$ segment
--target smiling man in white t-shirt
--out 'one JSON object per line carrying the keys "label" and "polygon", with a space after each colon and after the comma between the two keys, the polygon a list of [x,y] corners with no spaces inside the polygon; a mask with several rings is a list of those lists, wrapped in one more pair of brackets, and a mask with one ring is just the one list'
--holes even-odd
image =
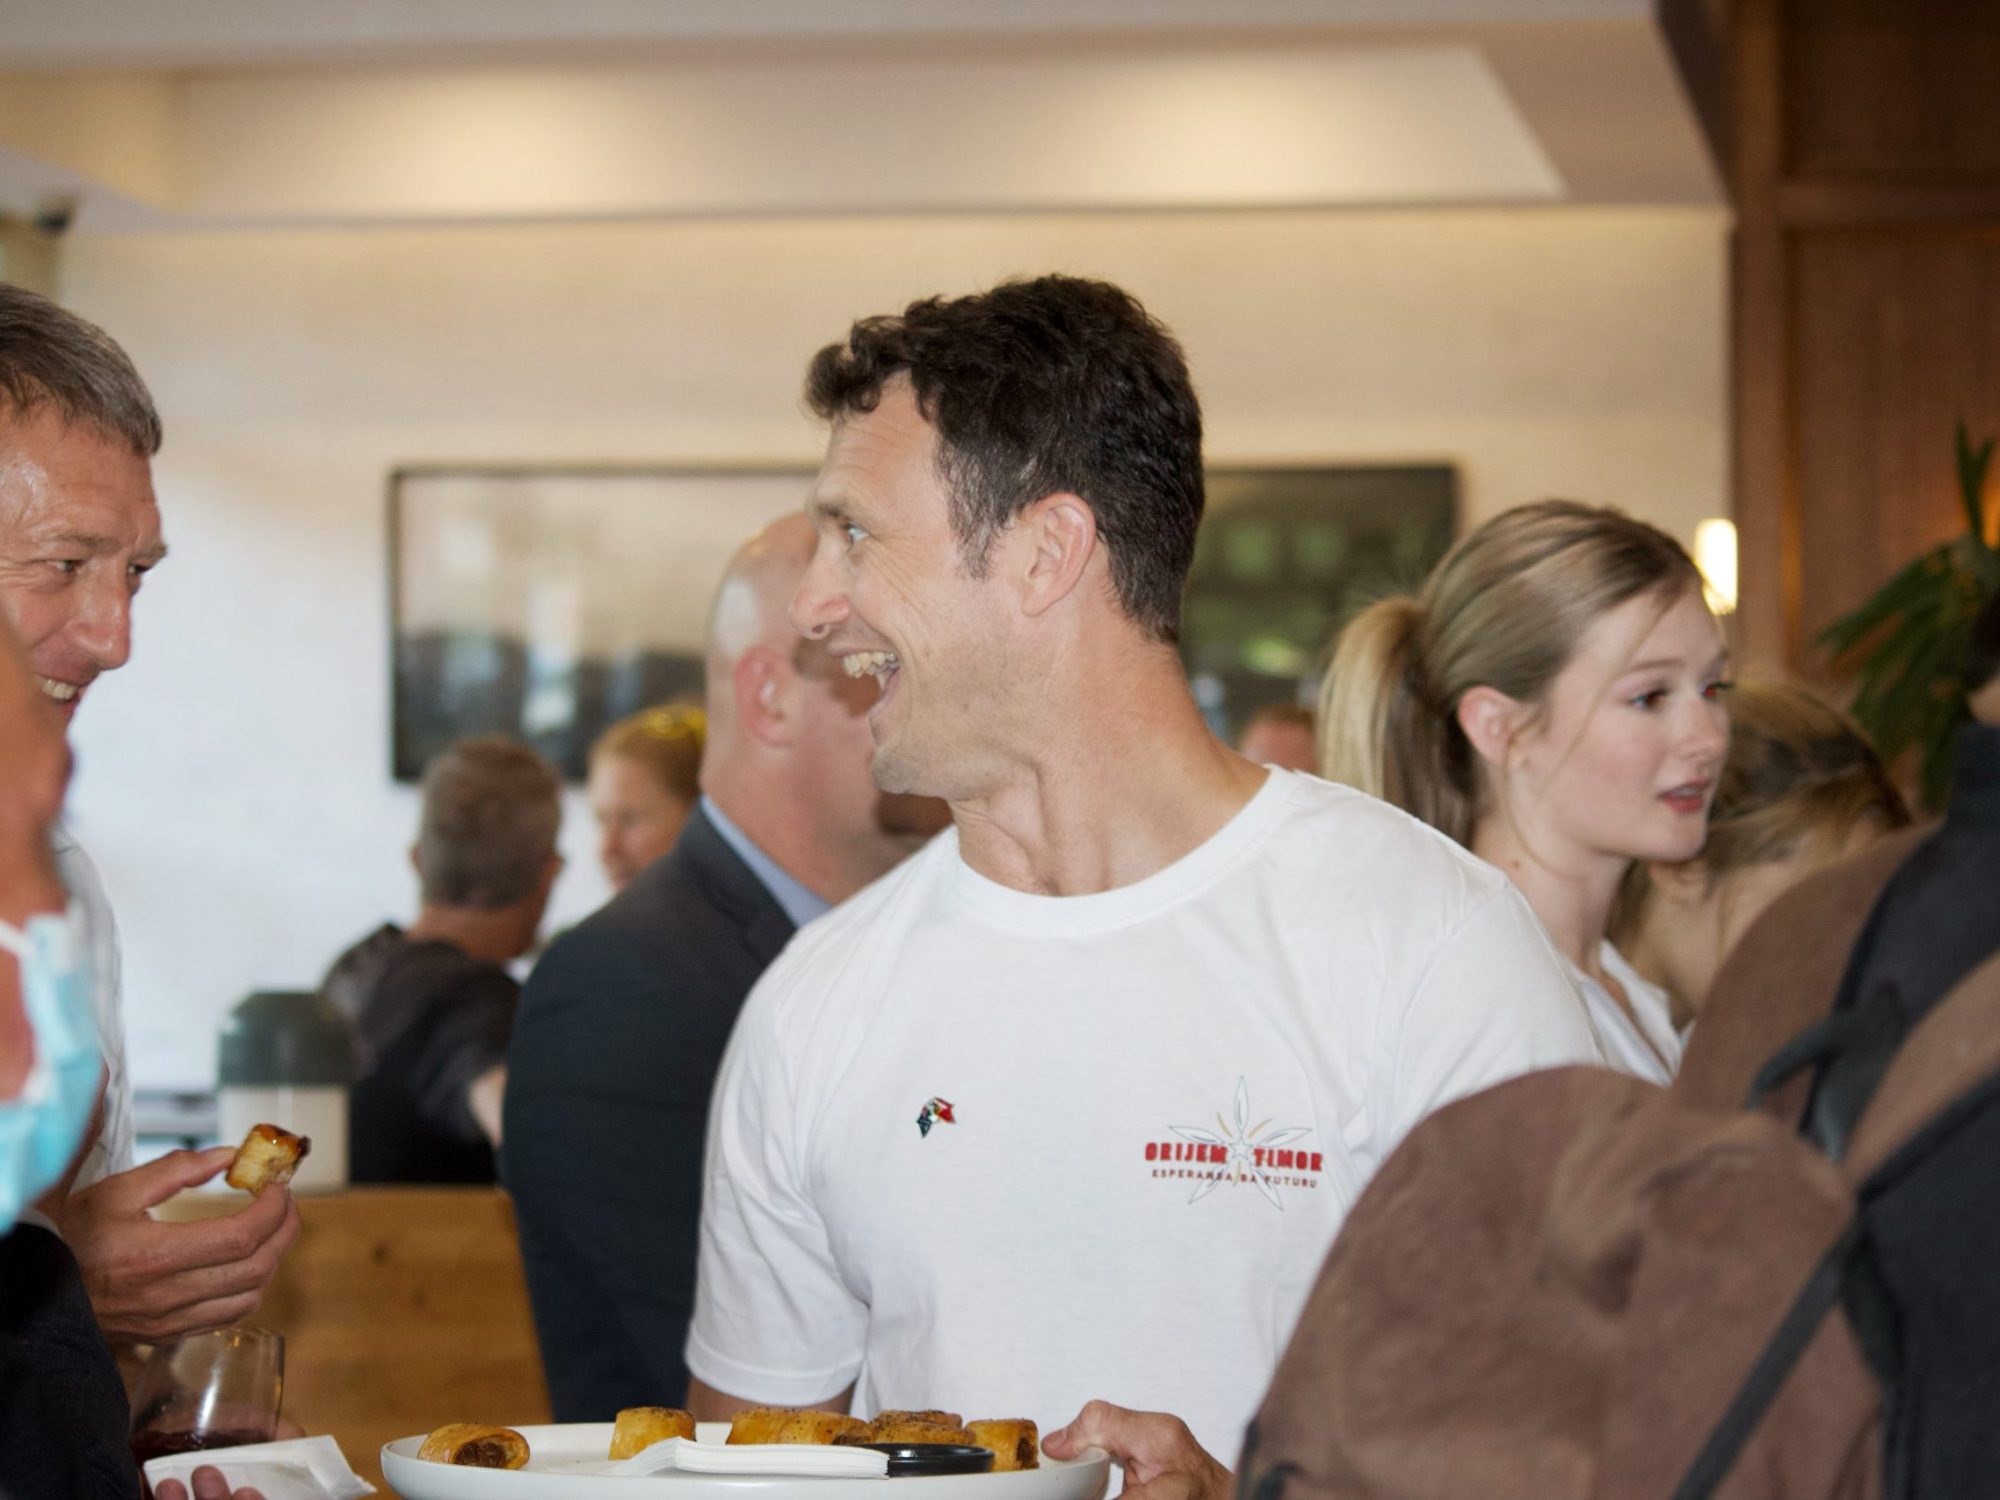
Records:
{"label": "smiling man in white t-shirt", "polygon": [[1100,282],[1052,276],[860,323],[813,361],[807,396],[833,432],[808,508],[820,541],[792,609],[799,629],[884,690],[871,715],[878,785],[948,798],[956,826],[901,868],[800,933],[752,993],[732,1040],[711,1115],[698,1299],[687,1353],[697,1414],[718,1418],[748,1404],[926,1408],[1060,1424],[1090,1398],[1178,1412],[1207,1447],[1232,1453],[1337,1227],[1376,1166],[1418,1119],[1444,1102],[1524,1071],[1597,1056],[1581,1005],[1527,907],[1500,874],[1388,806],[1311,778],[1250,764],[1212,736],[1191,697],[1174,643],[1202,502],[1200,415],[1178,344],[1124,292]]}

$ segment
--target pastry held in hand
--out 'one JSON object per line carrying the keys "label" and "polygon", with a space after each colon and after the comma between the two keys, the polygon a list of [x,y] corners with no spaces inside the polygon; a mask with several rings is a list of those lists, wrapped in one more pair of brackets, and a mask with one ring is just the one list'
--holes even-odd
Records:
{"label": "pastry held in hand", "polygon": [[855,1417],[827,1411],[780,1408],[750,1408],[733,1417],[727,1443],[733,1445],[766,1444],[797,1444],[828,1445],[864,1430],[865,1424]]}
{"label": "pastry held in hand", "polygon": [[522,1468],[530,1457],[529,1446],[521,1434],[509,1428],[461,1422],[447,1424],[436,1429],[426,1438],[417,1455],[419,1459],[459,1466],[514,1470]]}
{"label": "pastry held in hand", "polygon": [[608,1457],[615,1460],[633,1457],[654,1443],[674,1438],[696,1439],[695,1417],[685,1410],[657,1407],[634,1407],[617,1412]]}
{"label": "pastry held in hand", "polygon": [[1028,1470],[1039,1468],[1039,1439],[1036,1424],[1029,1419],[986,1419],[966,1423],[971,1444],[990,1450],[995,1456],[993,1472]]}
{"label": "pastry held in hand", "polygon": [[255,1194],[267,1186],[288,1184],[310,1148],[310,1139],[266,1123],[258,1123],[248,1132],[229,1168],[226,1179],[229,1186]]}

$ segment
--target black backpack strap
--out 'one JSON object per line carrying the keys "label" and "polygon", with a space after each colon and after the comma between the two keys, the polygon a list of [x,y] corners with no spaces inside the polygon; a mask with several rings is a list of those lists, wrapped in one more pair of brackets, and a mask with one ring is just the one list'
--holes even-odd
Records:
{"label": "black backpack strap", "polygon": [[1841,1299],[1849,1265],[1862,1241],[1859,1221],[1855,1221],[1827,1252],[1801,1290],[1674,1492],[1671,1500],[1707,1500],[1732,1468],[1794,1366],[1810,1344],[1829,1310]]}
{"label": "black backpack strap", "polygon": [[1745,1101],[1746,1109],[1757,1109],[1766,1096],[1784,1084],[1803,1069],[1818,1066],[1830,1058],[1841,1054],[1860,1039],[1865,1026],[1865,1012],[1854,1009],[1839,1009],[1794,1036],[1763,1064],[1753,1079]]}

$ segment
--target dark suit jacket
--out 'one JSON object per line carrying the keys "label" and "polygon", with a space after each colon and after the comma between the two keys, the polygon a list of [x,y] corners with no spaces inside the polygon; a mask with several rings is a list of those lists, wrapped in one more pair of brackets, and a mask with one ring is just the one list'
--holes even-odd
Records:
{"label": "dark suit jacket", "polygon": [[119,1372],[96,1322],[74,1258],[55,1234],[22,1224],[0,1239],[0,1493],[26,1500],[138,1500],[141,1482],[128,1445],[130,1413]]}
{"label": "dark suit jacket", "polygon": [[556,1421],[609,1421],[625,1405],[681,1405],[687,1379],[684,1348],[694,1296],[705,1125],[710,1092],[734,1021],[745,996],[794,931],[789,918],[698,807],[673,851],[640,874],[622,894],[553,943],[528,980],[511,1042],[503,1137],[503,1179],[514,1197],[523,1259]]}

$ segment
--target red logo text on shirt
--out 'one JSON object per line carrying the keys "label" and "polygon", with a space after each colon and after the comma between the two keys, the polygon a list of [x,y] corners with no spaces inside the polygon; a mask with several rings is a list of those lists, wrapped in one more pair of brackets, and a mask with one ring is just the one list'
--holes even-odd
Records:
{"label": "red logo text on shirt", "polygon": [[1307,1127],[1274,1127],[1270,1120],[1251,1123],[1247,1081],[1240,1078],[1235,1096],[1232,1122],[1218,1113],[1215,1127],[1169,1126],[1170,1139],[1147,1141],[1143,1153],[1155,1179],[1191,1180],[1194,1185],[1188,1203],[1199,1201],[1222,1187],[1254,1186],[1266,1200],[1283,1211],[1282,1189],[1315,1189],[1323,1169],[1323,1154],[1293,1144],[1312,1133]]}

